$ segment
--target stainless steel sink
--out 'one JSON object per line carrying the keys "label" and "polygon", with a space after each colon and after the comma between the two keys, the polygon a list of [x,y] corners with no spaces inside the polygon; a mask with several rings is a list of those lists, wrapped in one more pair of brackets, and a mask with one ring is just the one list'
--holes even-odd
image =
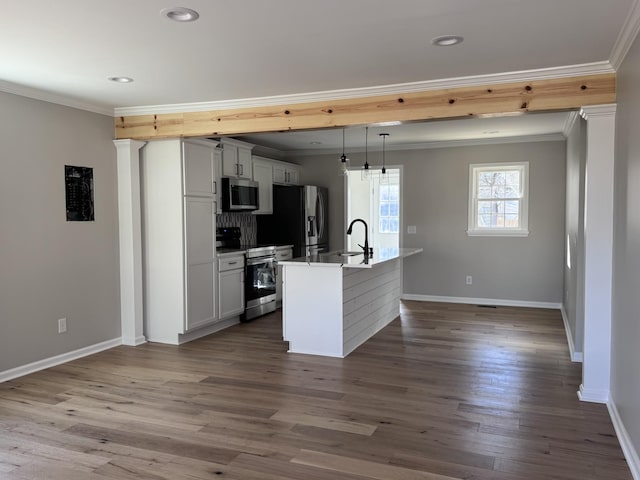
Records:
{"label": "stainless steel sink", "polygon": [[348,252],[338,252],[338,255],[348,257],[352,256],[363,255],[363,252],[350,252],[346,251]]}

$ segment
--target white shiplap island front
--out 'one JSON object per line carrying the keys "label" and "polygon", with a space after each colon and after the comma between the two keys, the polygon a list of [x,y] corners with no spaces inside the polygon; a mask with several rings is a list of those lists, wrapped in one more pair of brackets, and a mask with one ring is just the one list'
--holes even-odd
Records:
{"label": "white shiplap island front", "polygon": [[402,258],[422,252],[422,249],[395,249],[389,252],[377,253],[365,260],[363,254],[346,256],[336,252],[279,262],[283,267],[283,339],[289,342],[289,352],[338,357],[346,356],[398,316],[401,291]]}

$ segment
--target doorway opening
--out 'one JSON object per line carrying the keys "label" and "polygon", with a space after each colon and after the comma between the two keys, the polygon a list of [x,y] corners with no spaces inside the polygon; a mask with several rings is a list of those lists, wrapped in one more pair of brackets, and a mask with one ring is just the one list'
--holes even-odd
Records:
{"label": "doorway opening", "polygon": [[[383,254],[391,254],[395,252],[401,247],[400,243],[402,198],[401,191],[401,167],[391,167],[386,169],[386,174],[382,174],[380,169],[371,168],[365,177],[360,169],[349,170],[345,178],[346,190],[346,212],[347,226],[353,219],[360,218],[368,224],[368,230],[369,246]],[[356,226],[351,235],[346,235],[345,246],[348,251],[361,251],[360,245],[364,245],[364,229]]]}

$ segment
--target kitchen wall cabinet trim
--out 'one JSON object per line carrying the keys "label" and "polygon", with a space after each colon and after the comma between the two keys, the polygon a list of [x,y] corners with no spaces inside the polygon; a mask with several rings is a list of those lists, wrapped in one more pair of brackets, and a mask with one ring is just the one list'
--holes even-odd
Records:
{"label": "kitchen wall cabinet trim", "polygon": [[147,142],[132,140],[113,140],[117,153],[117,179],[119,243],[120,299],[120,309],[122,344],[134,346],[147,342],[144,335],[143,298],[143,280],[142,257],[141,213],[140,150]]}

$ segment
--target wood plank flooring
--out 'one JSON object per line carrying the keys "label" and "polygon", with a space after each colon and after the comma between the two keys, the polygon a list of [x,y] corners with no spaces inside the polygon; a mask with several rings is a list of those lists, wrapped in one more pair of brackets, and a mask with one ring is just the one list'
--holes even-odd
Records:
{"label": "wood plank flooring", "polygon": [[145,479],[323,480],[328,479],[371,480],[492,480],[585,479],[632,480],[605,406],[579,402],[576,395],[581,379],[581,364],[570,363],[562,321],[559,311],[515,308],[497,308],[403,301],[401,316],[344,360],[285,353],[279,312],[178,347],[150,343],[137,347],[119,347],[0,385],[0,478],[68,480]]}

